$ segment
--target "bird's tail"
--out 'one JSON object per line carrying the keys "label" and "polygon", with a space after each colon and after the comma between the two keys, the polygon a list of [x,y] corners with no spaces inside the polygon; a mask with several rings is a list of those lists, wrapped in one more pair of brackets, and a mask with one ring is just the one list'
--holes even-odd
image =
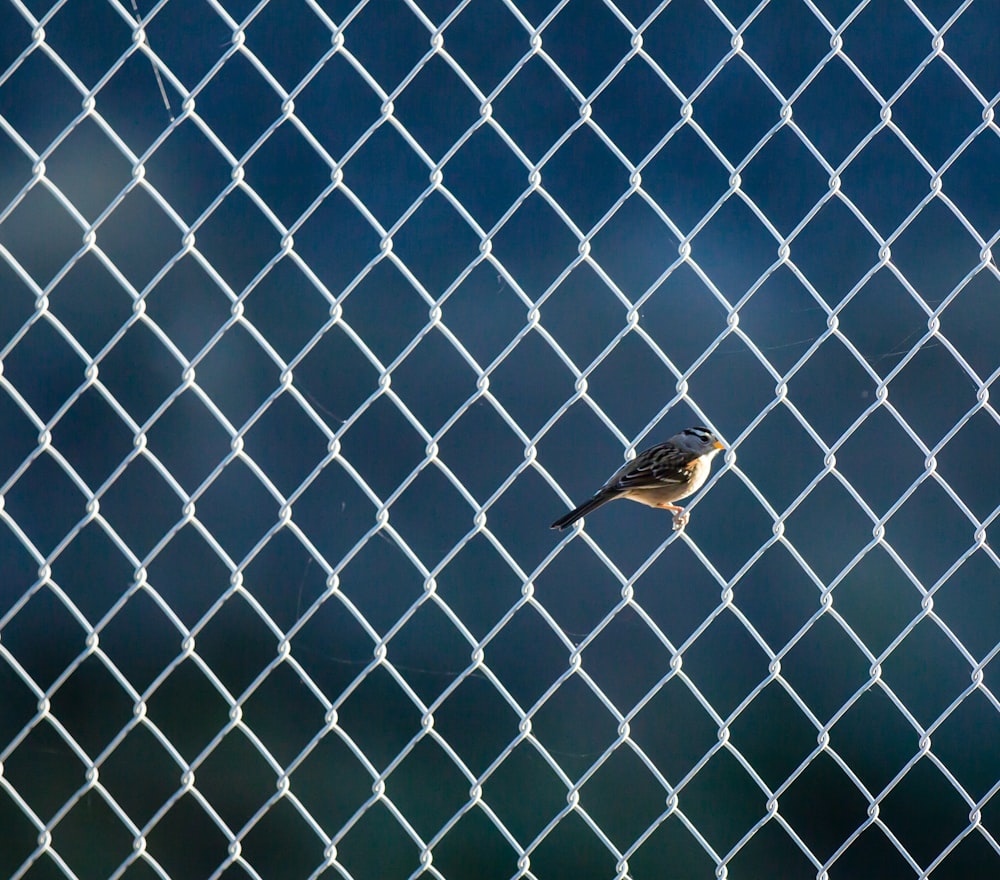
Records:
{"label": "bird's tail", "polygon": [[554,529],[563,530],[569,527],[577,520],[593,511],[604,504],[619,496],[612,494],[599,493],[581,505],[551,524],[550,528]]}

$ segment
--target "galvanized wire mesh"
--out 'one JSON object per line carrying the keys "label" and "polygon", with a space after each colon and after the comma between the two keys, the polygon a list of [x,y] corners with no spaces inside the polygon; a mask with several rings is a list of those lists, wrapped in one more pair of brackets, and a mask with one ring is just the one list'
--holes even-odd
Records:
{"label": "galvanized wire mesh", "polygon": [[[1000,618],[999,561],[988,540],[997,512],[998,417],[988,390],[1000,371],[997,242],[995,4],[744,2],[404,2],[127,5],[9,0],[0,7],[0,501],[0,875],[12,877],[963,877],[997,870],[1000,706],[990,680]],[[668,515],[617,502],[563,535],[546,527],[638,449],[698,422],[714,427],[728,443],[685,531],[672,532]]]}

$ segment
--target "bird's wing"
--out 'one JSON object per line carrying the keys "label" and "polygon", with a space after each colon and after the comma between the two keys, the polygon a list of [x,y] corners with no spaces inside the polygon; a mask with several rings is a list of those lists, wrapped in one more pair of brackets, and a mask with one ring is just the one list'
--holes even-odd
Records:
{"label": "bird's wing", "polygon": [[639,489],[651,489],[686,483],[691,479],[690,469],[696,460],[670,444],[661,444],[646,451],[620,469],[608,483],[608,487],[623,492]]}

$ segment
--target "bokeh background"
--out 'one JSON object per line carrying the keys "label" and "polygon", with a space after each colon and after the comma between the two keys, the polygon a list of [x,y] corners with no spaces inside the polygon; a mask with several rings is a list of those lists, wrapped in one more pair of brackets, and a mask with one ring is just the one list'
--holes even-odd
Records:
{"label": "bokeh background", "polygon": [[[989,393],[1000,363],[1000,275],[990,251],[1000,227],[997,0],[900,2],[639,0],[354,2],[140,0],[138,12],[119,2],[3,0],[0,7],[0,877],[77,877],[630,878],[987,876],[1000,868],[1000,711],[992,675],[1000,637],[1000,576],[990,541],[999,501],[1000,431]],[[633,451],[697,422],[712,425],[729,445],[684,534],[670,532],[668,515],[623,502],[594,513],[581,531],[551,532],[548,523],[591,493]]]}

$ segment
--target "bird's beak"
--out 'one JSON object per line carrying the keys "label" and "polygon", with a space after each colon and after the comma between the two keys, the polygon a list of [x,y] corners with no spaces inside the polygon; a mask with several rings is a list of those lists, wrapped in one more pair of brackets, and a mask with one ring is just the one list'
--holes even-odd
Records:
{"label": "bird's beak", "polygon": [[724,445],[721,441],[717,440],[713,443],[713,448],[720,450],[726,449]]}

